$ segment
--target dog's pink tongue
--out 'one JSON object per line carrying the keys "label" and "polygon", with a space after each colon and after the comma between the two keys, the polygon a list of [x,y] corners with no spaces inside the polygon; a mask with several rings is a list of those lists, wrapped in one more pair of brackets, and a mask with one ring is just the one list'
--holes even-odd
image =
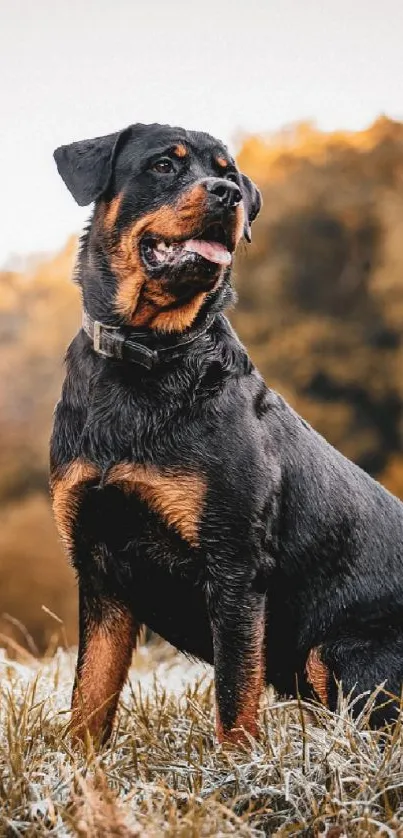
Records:
{"label": "dog's pink tongue", "polygon": [[226,247],[222,244],[217,242],[211,242],[199,239],[189,239],[184,244],[184,250],[197,253],[207,260],[217,264],[226,265],[230,263],[232,258],[230,253]]}

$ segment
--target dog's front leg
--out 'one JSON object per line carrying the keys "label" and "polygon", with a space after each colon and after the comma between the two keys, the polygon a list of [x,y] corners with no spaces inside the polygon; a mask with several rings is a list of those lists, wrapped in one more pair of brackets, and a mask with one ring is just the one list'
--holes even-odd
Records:
{"label": "dog's front leg", "polygon": [[126,678],[139,627],[136,623],[128,606],[120,601],[103,596],[95,597],[86,593],[80,588],[79,595],[79,648],[76,675],[72,699],[72,734],[76,740],[84,740],[87,731],[98,744],[104,743],[110,737],[120,692]]}
{"label": "dog's front leg", "polygon": [[257,732],[257,717],[260,697],[265,683],[265,595],[251,590],[250,581],[239,579],[235,581],[229,574],[209,586],[208,604],[213,637],[216,704],[216,728],[219,741],[241,742],[245,740],[244,731],[255,737]]}

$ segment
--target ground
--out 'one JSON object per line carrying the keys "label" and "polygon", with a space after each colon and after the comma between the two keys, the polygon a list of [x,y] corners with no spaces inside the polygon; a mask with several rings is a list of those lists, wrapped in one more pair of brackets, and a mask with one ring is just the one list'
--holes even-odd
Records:
{"label": "ground", "polygon": [[85,753],[75,753],[66,730],[75,659],[74,651],[57,650],[53,656],[39,661],[27,655],[25,661],[11,660],[0,650],[0,836],[79,836],[83,838],[130,838],[221,836],[342,836],[403,836],[403,723],[383,738],[368,730],[365,715],[353,724],[345,701],[335,715],[318,706],[311,708],[296,701],[278,700],[269,690],[262,703],[259,740],[242,749],[218,746],[214,732],[214,700],[211,668],[185,659],[163,643],[142,646],[134,658],[129,681],[122,696],[116,728],[111,744],[96,754],[88,741]]}

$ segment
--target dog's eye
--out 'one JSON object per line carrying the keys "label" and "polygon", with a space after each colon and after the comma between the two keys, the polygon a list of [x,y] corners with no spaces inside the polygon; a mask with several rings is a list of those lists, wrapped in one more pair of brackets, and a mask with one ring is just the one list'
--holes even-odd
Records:
{"label": "dog's eye", "polygon": [[236,172],[231,172],[231,171],[225,174],[225,178],[229,180],[238,184],[238,177]]}
{"label": "dog's eye", "polygon": [[165,174],[172,173],[174,170],[173,162],[168,158],[161,158],[153,163],[151,168],[154,171]]}

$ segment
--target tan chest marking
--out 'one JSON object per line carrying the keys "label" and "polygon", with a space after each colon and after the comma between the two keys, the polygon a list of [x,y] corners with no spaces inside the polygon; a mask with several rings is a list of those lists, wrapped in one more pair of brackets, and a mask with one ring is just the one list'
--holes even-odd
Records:
{"label": "tan chest marking", "polygon": [[[205,480],[199,475],[173,469],[161,470],[154,466],[122,463],[112,467],[104,478],[103,485],[116,485],[126,492],[134,492],[155,512],[163,519],[168,526],[174,527],[181,536],[193,546],[197,546],[199,542],[199,527],[206,491]],[[67,551],[71,553],[74,521],[78,513],[81,495],[87,483],[101,478],[101,472],[98,467],[84,460],[79,459],[70,464],[61,474],[53,476],[51,480],[51,489],[54,517],[59,534]]]}
{"label": "tan chest marking", "polygon": [[72,544],[72,531],[78,511],[81,493],[88,482],[100,477],[100,472],[99,468],[85,460],[77,459],[70,464],[63,472],[52,476],[50,482],[53,510],[56,526],[63,544],[67,552],[71,552]]}
{"label": "tan chest marking", "polygon": [[135,493],[170,526],[175,528],[183,538],[193,546],[198,546],[199,540],[199,527],[206,491],[206,485],[202,477],[196,474],[181,472],[172,469],[163,471],[154,466],[123,463],[111,468],[105,481],[106,484],[121,485],[124,491]]}

